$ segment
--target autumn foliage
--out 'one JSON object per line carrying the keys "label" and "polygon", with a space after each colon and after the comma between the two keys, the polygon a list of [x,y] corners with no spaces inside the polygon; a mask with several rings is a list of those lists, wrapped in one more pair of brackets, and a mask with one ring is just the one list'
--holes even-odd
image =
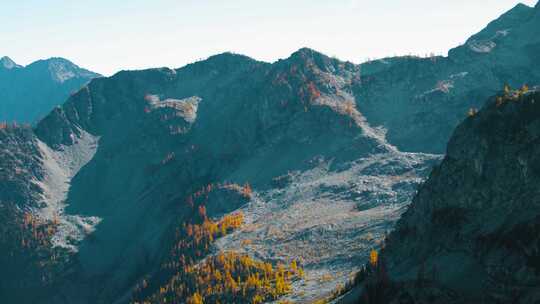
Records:
{"label": "autumn foliage", "polygon": [[183,224],[176,232],[177,243],[172,248],[169,259],[162,265],[160,275],[154,278],[155,282],[151,279],[144,278],[137,286],[132,303],[178,303],[186,301],[188,303],[261,303],[269,299],[275,299],[291,291],[291,280],[303,276],[303,271],[296,261],[291,262],[288,266],[281,264],[274,266],[270,263],[255,260],[249,256],[232,252],[223,252],[207,258],[201,263],[197,262],[210,253],[210,247],[215,239],[225,235],[242,226],[244,220],[242,212],[224,216],[220,221],[214,222],[206,217],[206,209],[202,206],[198,206],[198,215],[205,219],[202,224]]}
{"label": "autumn foliage", "polygon": [[5,265],[9,269],[2,269],[8,273],[11,271],[8,267],[13,267],[18,270],[24,269],[18,276],[10,278],[9,284],[14,284],[17,288],[22,286],[47,287],[54,283],[57,278],[62,275],[62,271],[61,267],[68,253],[59,248],[53,248],[52,242],[52,238],[56,233],[58,229],[58,219],[50,221],[40,218],[28,211],[23,211],[13,206],[7,204],[3,205],[0,202],[0,248],[3,252],[0,256],[0,264]]}
{"label": "autumn foliage", "polygon": [[23,124],[18,124],[18,123],[14,121],[15,122],[10,123],[3,121],[4,122],[0,122],[0,130],[13,129],[23,128],[26,129],[31,129],[31,128],[30,124],[25,123]]}
{"label": "autumn foliage", "polygon": [[313,82],[309,82],[308,85],[308,87],[309,97],[311,101],[316,99],[320,97],[321,95],[320,91],[317,88]]}
{"label": "autumn foliage", "polygon": [[497,96],[496,99],[496,105],[497,107],[501,106],[507,102],[512,101],[516,102],[520,101],[522,96],[523,96],[529,92],[529,86],[525,83],[521,88],[514,90],[507,84],[506,84],[503,89],[503,95],[501,96]]}
{"label": "autumn foliage", "polygon": [[230,189],[247,198],[251,197],[252,189],[248,182],[243,185],[224,183],[206,185],[187,197],[184,205],[191,213],[188,220],[178,225],[174,232],[174,241],[167,256],[163,261],[159,270],[154,274],[143,277],[137,284],[132,295],[131,303],[256,303],[262,303],[268,300],[275,299],[290,292],[292,280],[303,276],[303,271],[297,261],[293,261],[289,264],[274,264],[256,260],[247,255],[233,252],[220,252],[215,255],[212,251],[212,247],[215,240],[241,228],[244,223],[244,213],[236,212],[224,216],[218,220],[212,219],[207,213],[205,202],[211,192],[217,189]]}
{"label": "autumn foliage", "polygon": [[376,267],[378,263],[378,252],[375,250],[371,250],[370,255],[370,265],[374,267]]}
{"label": "autumn foliage", "polygon": [[152,303],[176,303],[186,299],[187,303],[261,303],[275,299],[290,292],[292,280],[298,277],[301,270],[280,264],[274,267],[271,263],[257,261],[248,256],[231,252],[222,252],[205,260],[202,264],[186,267],[185,272],[171,280],[169,284],[161,287],[158,294],[154,294],[148,301]]}

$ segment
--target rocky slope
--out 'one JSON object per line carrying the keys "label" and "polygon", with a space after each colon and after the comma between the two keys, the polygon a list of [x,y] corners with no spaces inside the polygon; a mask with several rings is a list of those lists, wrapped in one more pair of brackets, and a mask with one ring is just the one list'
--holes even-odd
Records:
{"label": "rocky slope", "polygon": [[63,103],[69,95],[75,92],[93,78],[99,77],[100,75],[81,68],[66,59],[60,58],[52,58],[45,60],[39,60],[25,67],[18,65],[8,57],[2,57],[0,60],[0,121],[16,122],[21,123],[34,123],[49,113],[54,107]]}
{"label": "rocky slope", "polygon": [[[435,168],[426,182],[422,185],[409,208],[398,222],[395,230],[388,238],[381,261],[385,263],[387,275],[398,287],[386,285],[385,295],[367,302],[399,303],[405,299],[415,303],[429,302],[436,303],[469,303],[478,302],[501,303],[536,303],[540,298],[540,239],[538,233],[540,226],[540,200],[538,188],[540,181],[540,172],[538,167],[540,124],[540,92],[530,92],[522,94],[510,93],[503,97],[492,98],[479,113],[466,119],[455,131],[448,145],[447,154],[442,163]],[[342,301],[347,304],[348,296]]]}

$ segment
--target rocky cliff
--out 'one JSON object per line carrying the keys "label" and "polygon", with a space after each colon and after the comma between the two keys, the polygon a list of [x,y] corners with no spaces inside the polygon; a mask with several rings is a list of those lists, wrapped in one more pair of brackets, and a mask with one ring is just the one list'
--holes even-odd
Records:
{"label": "rocky cliff", "polygon": [[[405,300],[414,303],[469,303],[478,302],[501,303],[536,303],[540,298],[540,270],[539,266],[540,240],[538,233],[540,226],[540,200],[538,188],[540,177],[538,165],[540,125],[540,92],[511,92],[491,99],[483,110],[468,118],[456,129],[448,145],[447,154],[441,164],[436,166],[425,183],[420,187],[409,208],[398,222],[395,230],[386,241],[381,259],[386,275],[386,283],[379,285],[379,297],[373,297],[376,292],[363,291],[373,296],[367,303],[400,303]],[[384,280],[385,275],[378,275],[378,280]]]}

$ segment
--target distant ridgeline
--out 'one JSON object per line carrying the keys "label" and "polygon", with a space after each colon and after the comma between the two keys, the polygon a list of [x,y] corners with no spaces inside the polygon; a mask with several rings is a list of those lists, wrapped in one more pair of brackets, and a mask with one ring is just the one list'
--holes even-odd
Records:
{"label": "distant ridgeline", "polygon": [[18,65],[8,57],[1,57],[0,62],[0,122],[35,123],[51,111],[54,107],[63,103],[69,96],[77,91],[93,78],[100,77],[100,75],[81,68],[63,58],[54,58],[37,61],[25,67]]}

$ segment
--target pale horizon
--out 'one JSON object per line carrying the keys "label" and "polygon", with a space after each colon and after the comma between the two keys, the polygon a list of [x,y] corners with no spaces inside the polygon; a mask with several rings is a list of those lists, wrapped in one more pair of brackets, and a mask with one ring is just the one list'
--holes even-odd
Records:
{"label": "pale horizon", "polygon": [[[342,60],[360,63],[370,59],[413,54],[423,56],[430,53],[445,56],[450,49],[460,45],[490,22],[519,3],[534,6],[537,1],[487,0],[471,3],[461,0],[435,5],[426,0],[412,0],[406,4],[370,3],[365,0],[340,0],[332,3],[302,0],[292,4],[283,0],[258,5],[245,0],[227,4],[215,1],[177,1],[161,0],[152,2],[138,1],[119,1],[114,4],[99,0],[89,3],[72,3],[66,0],[52,0],[45,4],[35,0],[4,4],[0,16],[5,26],[0,35],[0,57],[7,56],[20,65],[27,65],[37,60],[53,57],[63,57],[86,69],[108,76],[120,71],[160,67],[178,68],[213,55],[228,52],[245,55],[260,61],[273,62],[287,57],[300,48],[307,47]],[[422,17],[410,19],[411,15]]]}

